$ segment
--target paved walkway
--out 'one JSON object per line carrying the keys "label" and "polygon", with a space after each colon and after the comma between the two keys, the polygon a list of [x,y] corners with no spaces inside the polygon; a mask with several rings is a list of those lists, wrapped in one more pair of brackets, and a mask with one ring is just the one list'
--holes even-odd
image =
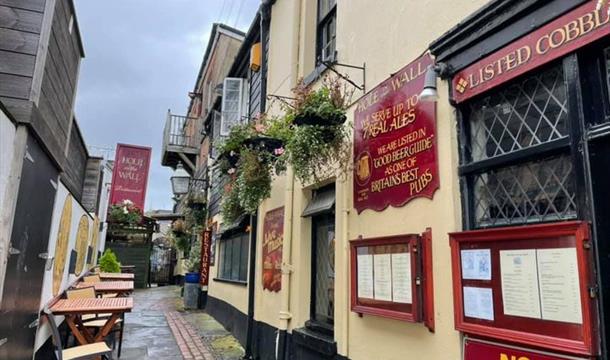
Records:
{"label": "paved walkway", "polygon": [[180,294],[180,288],[176,286],[168,286],[136,290],[133,295],[134,299],[134,310],[126,315],[122,354],[120,359],[125,360],[161,359],[166,360],[238,360],[243,356],[243,350],[235,338],[228,333],[221,325],[203,311],[184,311]]}

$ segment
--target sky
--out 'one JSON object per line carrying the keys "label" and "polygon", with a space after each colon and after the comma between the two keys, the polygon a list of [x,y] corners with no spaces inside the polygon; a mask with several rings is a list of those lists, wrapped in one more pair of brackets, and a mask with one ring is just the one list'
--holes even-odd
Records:
{"label": "sky", "polygon": [[81,64],[75,109],[76,117],[87,145],[94,148],[92,154],[98,154],[99,148],[114,149],[118,142],[152,147],[153,151],[149,176],[145,210],[158,209],[171,209],[173,205],[170,180],[172,169],[161,166],[161,153],[163,129],[168,108],[177,115],[185,115],[189,101],[188,92],[192,92],[214,21],[221,22],[245,31],[249,28],[259,4],[260,0],[75,0],[77,18],[86,55]]}

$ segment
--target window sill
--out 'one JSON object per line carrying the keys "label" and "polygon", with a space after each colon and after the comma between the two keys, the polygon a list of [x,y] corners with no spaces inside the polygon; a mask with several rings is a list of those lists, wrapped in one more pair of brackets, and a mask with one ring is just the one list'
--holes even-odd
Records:
{"label": "window sill", "polygon": [[213,278],[213,281],[217,282],[226,283],[242,286],[246,287],[248,284],[246,281],[236,280],[220,278]]}

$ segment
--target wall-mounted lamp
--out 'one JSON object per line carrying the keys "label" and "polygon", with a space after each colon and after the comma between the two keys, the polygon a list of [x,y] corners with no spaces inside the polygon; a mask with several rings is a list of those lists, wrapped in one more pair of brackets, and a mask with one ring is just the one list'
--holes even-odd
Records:
{"label": "wall-mounted lamp", "polygon": [[425,77],[424,87],[419,97],[421,101],[430,102],[435,102],[439,99],[436,82],[437,77],[445,78],[448,74],[448,66],[444,63],[437,63],[430,66],[427,70]]}
{"label": "wall-mounted lamp", "polygon": [[196,98],[200,98],[201,100],[202,96],[202,93],[200,92],[189,92],[188,95],[190,99],[194,100]]}

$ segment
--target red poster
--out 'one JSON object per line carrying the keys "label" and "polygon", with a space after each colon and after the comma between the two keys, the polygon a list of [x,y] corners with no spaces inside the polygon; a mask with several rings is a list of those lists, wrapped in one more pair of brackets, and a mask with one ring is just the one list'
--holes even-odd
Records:
{"label": "red poster", "polygon": [[208,286],[209,282],[210,254],[211,256],[211,244],[212,234],[211,230],[207,230],[203,232],[202,243],[200,266],[200,286]]}
{"label": "red poster", "polygon": [[560,355],[533,351],[515,347],[486,342],[481,342],[469,339],[465,341],[464,354],[464,360],[554,360],[577,359],[573,357],[568,357]]}
{"label": "red poster", "polygon": [[277,292],[281,290],[281,275],[282,255],[283,237],[284,215],[284,206],[266,213],[264,220],[263,231],[262,257],[263,263],[262,278],[263,288],[273,292]]}
{"label": "red poster", "polygon": [[151,148],[132,145],[121,144],[117,144],[110,197],[110,203],[113,204],[119,203],[125,200],[129,200],[133,202],[135,206],[144,211],[145,200],[151,153]]}
{"label": "red poster", "polygon": [[551,22],[532,33],[523,37],[511,44],[466,68],[455,75],[453,79],[453,96],[455,101],[459,103],[488,90],[522,74],[567,54],[585,45],[610,34],[610,4],[604,1],[590,0],[583,5]]}
{"label": "red poster", "polygon": [[426,70],[432,63],[431,57],[426,54],[402,69],[379,85],[358,101],[355,111],[354,152],[354,206],[359,213],[366,209],[381,211],[389,206],[400,207],[417,197],[432,198],[435,191],[439,188],[438,169],[436,150],[436,110],[434,102],[420,102],[419,95],[423,89]]}

